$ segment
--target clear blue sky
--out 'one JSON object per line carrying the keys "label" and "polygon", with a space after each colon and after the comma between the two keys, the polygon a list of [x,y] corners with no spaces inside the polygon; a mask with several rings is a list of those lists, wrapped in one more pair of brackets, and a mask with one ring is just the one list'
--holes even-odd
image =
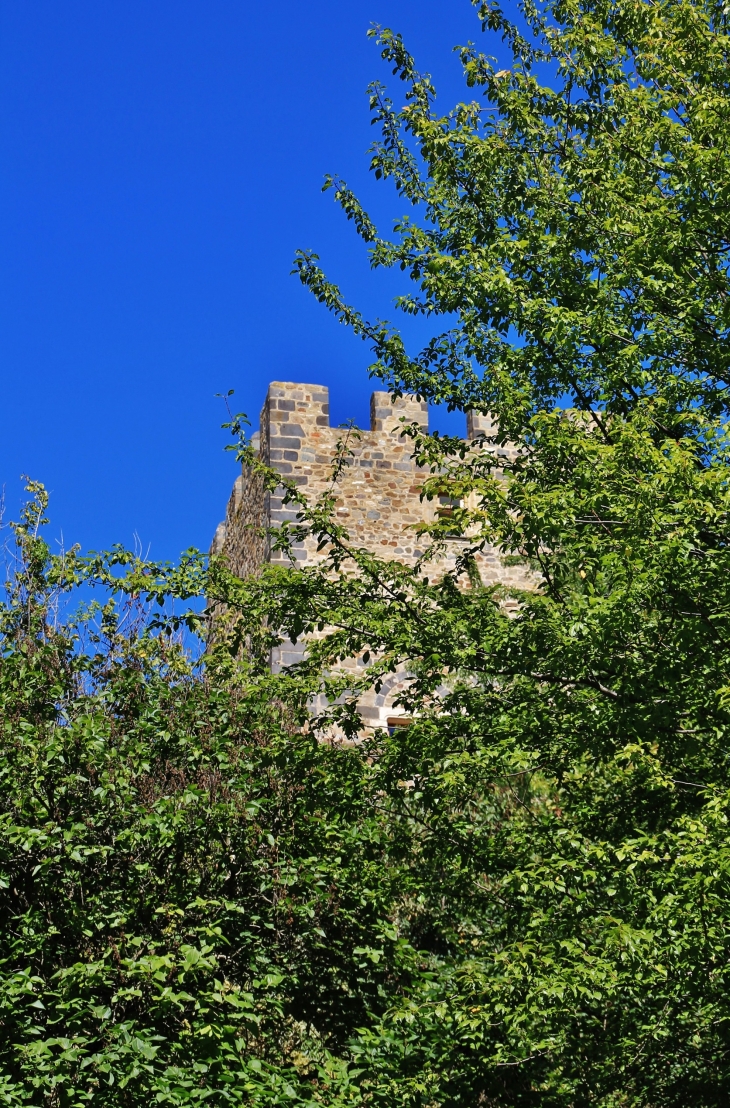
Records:
{"label": "clear blue sky", "polygon": [[22,472],[45,482],[51,493],[52,536],[97,549],[138,537],[153,558],[172,558],[190,544],[207,549],[235,476],[235,462],[224,451],[223,408],[213,394],[234,388],[236,407],[257,416],[269,379],[320,381],[330,387],[333,423],[352,417],[367,426],[369,350],[335,323],[289,272],[296,247],[317,249],[328,273],[365,312],[393,317],[391,302],[402,278],[370,275],[363,247],[320,184],[325,172],[337,172],[355,187],[384,227],[405,208],[391,190],[368,177],[366,151],[373,137],[364,90],[373,77],[387,81],[399,103],[403,95],[365,32],[373,21],[401,30],[421,69],[433,73],[443,108],[468,96],[452,46],[483,37],[470,0],[367,0],[254,3],[249,0],[0,0],[0,370],[1,386],[0,483],[5,487],[6,519],[18,510]]}

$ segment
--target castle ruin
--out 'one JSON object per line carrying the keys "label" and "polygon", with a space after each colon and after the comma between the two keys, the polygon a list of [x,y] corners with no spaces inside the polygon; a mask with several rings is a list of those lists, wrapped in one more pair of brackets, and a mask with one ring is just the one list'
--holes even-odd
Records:
{"label": "castle ruin", "polygon": [[[417,533],[417,525],[433,520],[441,505],[420,498],[427,471],[415,464],[412,441],[402,435],[404,420],[428,429],[428,405],[411,395],[396,399],[386,391],[375,391],[370,400],[370,431],[360,431],[347,444],[352,454],[337,483],[336,517],[348,531],[352,545],[411,565],[423,552],[423,541]],[[330,486],[336,446],[347,431],[329,425],[329,390],[322,385],[272,382],[261,413],[260,430],[252,439],[263,462],[297,484],[313,500]],[[236,576],[255,574],[266,563],[285,558],[271,547],[270,530],[287,521],[296,522],[296,508],[283,503],[284,489],[266,492],[260,477],[245,466],[234,484],[224,520],[218,527],[210,552],[224,555]],[[370,727],[391,725],[400,712],[392,705],[404,675],[395,673],[378,694],[371,692],[359,705],[364,720]],[[505,566],[497,549],[479,554],[478,569],[485,584],[500,582],[522,587],[527,581],[523,567]],[[272,653],[271,665],[274,671],[298,661],[306,647],[303,643],[284,643]],[[476,444],[493,429],[489,417],[467,412],[467,439]],[[296,563],[303,566],[324,558],[312,536],[295,547]],[[454,549],[441,564],[453,563],[459,538],[447,541]]]}

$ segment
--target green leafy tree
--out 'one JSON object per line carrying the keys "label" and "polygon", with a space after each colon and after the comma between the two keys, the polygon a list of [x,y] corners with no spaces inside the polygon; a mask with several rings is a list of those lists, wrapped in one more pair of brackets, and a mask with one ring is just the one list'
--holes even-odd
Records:
{"label": "green leafy tree", "polygon": [[[466,541],[458,572],[437,583],[393,569],[399,588],[382,588],[384,569],[358,553],[359,578],[340,590],[335,623],[352,628],[336,649],[371,649],[414,673],[408,704],[418,718],[401,744],[400,777],[416,783],[405,802],[434,864],[431,911],[442,893],[449,907],[432,937],[430,970],[366,1034],[376,1088],[424,1103],[721,1104],[728,1096],[727,922],[728,682],[728,462],[730,97],[727,10],[713,2],[559,2],[524,6],[520,29],[492,3],[479,5],[483,25],[508,41],[514,64],[503,70],[471,46],[460,51],[468,83],[480,97],[440,116],[429,77],[420,74],[397,34],[376,31],[383,55],[406,86],[406,106],[397,111],[378,84],[370,100],[383,137],[373,148],[372,168],[414,206],[389,239],[381,236],[344,181],[327,181],[379,266],[402,268],[415,285],[398,306],[447,325],[418,355],[409,354],[395,328],[367,322],[323,275],[313,254],[298,256],[300,278],[338,317],[374,346],[374,370],[394,391],[492,414],[497,429],[481,450],[415,434],[415,449],[433,472],[428,494],[448,494],[466,506],[431,531],[435,541],[459,525]],[[534,566],[535,588],[522,592],[463,586],[483,541]],[[509,440],[520,450],[500,471],[499,449]]]}
{"label": "green leafy tree", "polygon": [[[353,947],[388,942],[389,873],[374,864],[384,821],[369,807],[361,759],[303,734],[302,688],[236,671],[225,659],[210,658],[204,675],[175,630],[183,623],[196,624],[193,611],[177,617],[154,603],[197,594],[204,579],[202,558],[191,553],[177,569],[149,565],[119,549],[107,555],[52,557],[40,531],[46,500],[42,487],[31,483],[32,499],[16,531],[16,562],[0,617],[0,725],[2,736],[0,772],[0,1100],[7,1105],[275,1104],[312,1102],[311,1085],[334,1086],[331,1103],[349,1103],[347,1070],[337,1056],[349,1028],[362,1021],[387,979],[376,958],[353,957]],[[105,598],[62,618],[78,585],[106,590]]]}

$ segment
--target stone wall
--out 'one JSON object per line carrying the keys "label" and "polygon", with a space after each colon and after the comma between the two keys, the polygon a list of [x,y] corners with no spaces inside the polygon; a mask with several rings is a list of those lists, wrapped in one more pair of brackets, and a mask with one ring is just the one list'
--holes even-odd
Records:
{"label": "stone wall", "polygon": [[[423,542],[416,533],[417,524],[433,519],[440,505],[419,498],[427,472],[414,464],[412,439],[401,437],[403,419],[428,429],[428,406],[412,396],[394,400],[388,392],[374,392],[371,397],[370,430],[353,434],[329,424],[329,391],[321,385],[272,382],[261,415],[258,449],[262,460],[299,486],[313,500],[331,485],[333,460],[337,443],[345,437],[352,456],[337,483],[336,517],[347,528],[351,545],[410,564],[423,552]],[[283,488],[266,494],[259,478],[246,468],[234,485],[224,522],[219,525],[210,552],[225,554],[232,571],[241,577],[256,572],[263,564],[282,556],[272,553],[265,529],[296,518],[295,508],[283,505]],[[391,705],[404,676],[396,674],[377,695],[373,692],[361,704],[362,715],[372,725],[383,725],[400,713]],[[505,567],[496,549],[479,556],[479,570],[484,583],[526,584],[526,575],[522,567]],[[277,669],[300,658],[304,645],[285,644],[272,655],[272,668]],[[476,440],[493,429],[488,417],[467,413],[467,438]],[[320,558],[315,538],[307,539],[295,550],[299,564],[310,564]],[[442,570],[452,561],[462,540],[449,541],[453,549],[433,571]]]}

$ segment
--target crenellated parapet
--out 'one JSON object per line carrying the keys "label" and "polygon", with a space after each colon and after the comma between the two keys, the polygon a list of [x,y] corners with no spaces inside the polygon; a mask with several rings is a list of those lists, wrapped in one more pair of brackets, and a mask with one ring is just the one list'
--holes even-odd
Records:
{"label": "crenellated parapet", "polygon": [[[411,395],[396,399],[386,391],[373,391],[370,407],[370,429],[348,434],[347,429],[329,426],[329,390],[322,385],[272,381],[262,410],[258,438],[253,440],[262,460],[288,480],[297,483],[312,501],[331,486],[333,461],[338,443],[345,438],[351,454],[336,483],[336,518],[347,530],[351,546],[366,549],[379,556],[411,564],[424,552],[424,540],[418,535],[418,525],[433,519],[440,506],[421,498],[422,486],[429,472],[415,464],[412,439],[403,436],[404,421],[428,429],[428,404]],[[232,571],[239,576],[250,575],[282,555],[272,550],[267,531],[296,517],[295,507],[284,503],[284,488],[266,492],[260,477],[246,466],[234,485],[224,521],[217,529],[211,552],[224,554]],[[525,584],[524,568],[504,565],[497,549],[479,554],[479,571],[485,583]],[[385,723],[402,677],[397,676],[360,709],[373,725]],[[494,433],[490,417],[467,413],[467,435],[472,441]],[[311,564],[322,558],[314,537],[307,538],[294,550],[299,565]],[[283,644],[271,658],[275,670],[298,659],[306,646]],[[444,556],[443,569],[455,558],[459,540],[454,540],[454,550]]]}

